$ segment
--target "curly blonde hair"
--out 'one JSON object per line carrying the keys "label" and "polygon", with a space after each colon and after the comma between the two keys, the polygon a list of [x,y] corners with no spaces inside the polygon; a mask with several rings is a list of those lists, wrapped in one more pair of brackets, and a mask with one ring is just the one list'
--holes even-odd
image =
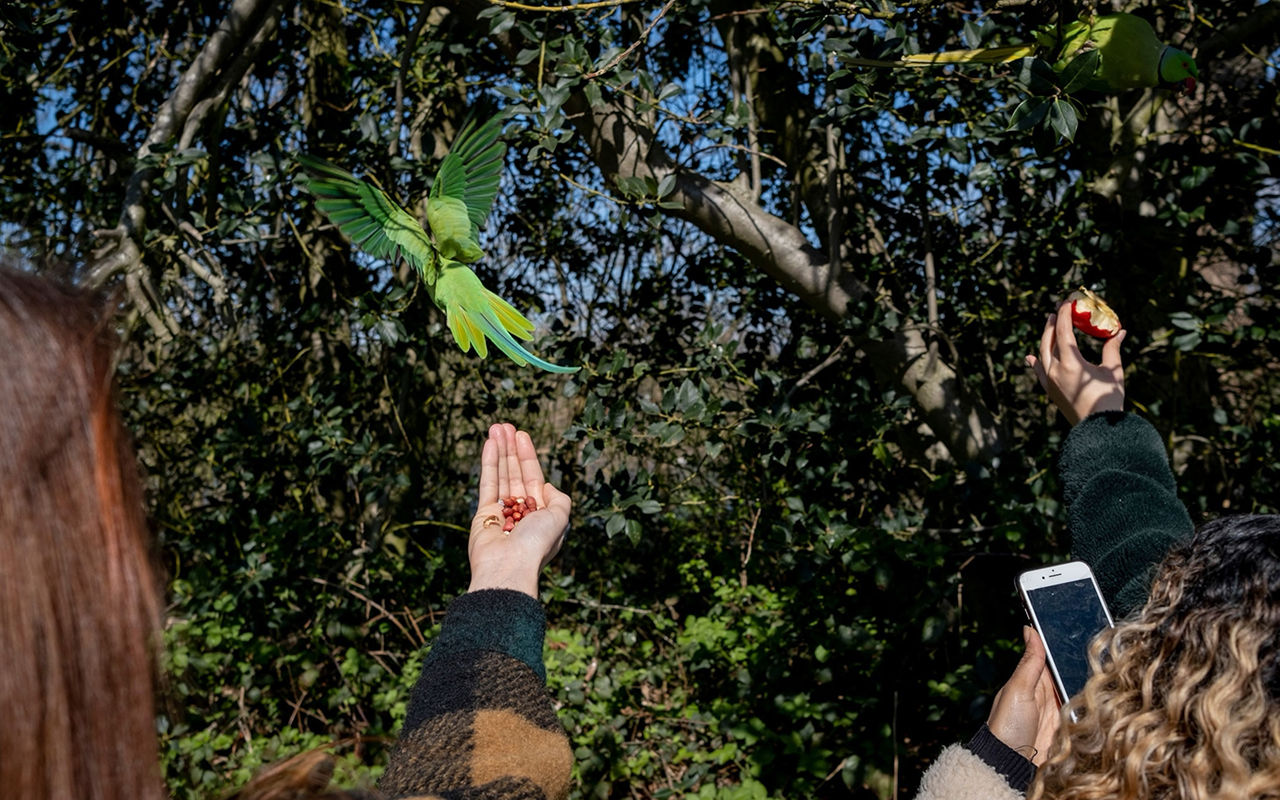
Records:
{"label": "curly blonde hair", "polygon": [[1078,719],[1065,715],[1049,760],[1039,771],[1029,796],[1034,800],[1168,800],[1260,800],[1280,797],[1280,516],[1227,517],[1204,525],[1189,544],[1169,554],[1159,570],[1148,602],[1139,615],[1101,634],[1089,649],[1093,676],[1070,706]]}

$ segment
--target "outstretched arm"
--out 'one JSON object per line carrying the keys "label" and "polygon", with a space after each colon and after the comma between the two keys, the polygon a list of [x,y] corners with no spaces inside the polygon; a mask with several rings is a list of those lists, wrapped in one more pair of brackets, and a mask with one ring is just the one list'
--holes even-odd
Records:
{"label": "outstretched arm", "polygon": [[1151,572],[1172,547],[1189,538],[1195,529],[1179,499],[1163,442],[1153,427],[1142,418],[1123,412],[1124,388],[1120,344],[1126,335],[1123,330],[1104,345],[1101,365],[1094,365],[1084,358],[1077,345],[1067,302],[1047,322],[1040,344],[1039,357],[1026,357],[1047,394],[1074,426],[1062,449],[1059,466],[1072,541],[1072,555],[1088,563],[1096,574],[1108,604],[1117,620],[1142,606],[1146,602]]}
{"label": "outstretched arm", "polygon": [[[432,646],[410,700],[406,720],[379,789],[388,798],[450,797],[489,798],[525,797],[556,800],[567,796],[573,755],[546,690],[542,650],[546,623],[537,596],[538,575],[562,545],[571,507],[570,499],[545,480],[530,438],[510,425],[494,425],[484,446],[481,463],[480,497],[468,544],[472,575],[469,591],[450,604],[441,631]],[[539,506],[508,533],[503,531],[501,498],[510,496],[534,497]]]}

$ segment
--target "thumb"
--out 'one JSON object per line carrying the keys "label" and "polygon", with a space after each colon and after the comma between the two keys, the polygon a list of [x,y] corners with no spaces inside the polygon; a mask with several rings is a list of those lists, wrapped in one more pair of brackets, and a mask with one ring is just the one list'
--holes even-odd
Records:
{"label": "thumb", "polygon": [[1036,631],[1028,626],[1023,626],[1023,634],[1026,648],[1009,681],[1009,685],[1018,691],[1025,691],[1029,695],[1033,693],[1045,669],[1045,650],[1042,642]]}
{"label": "thumb", "polygon": [[1102,355],[1102,367],[1115,371],[1119,375],[1123,375],[1123,365],[1121,353],[1121,344],[1127,336],[1127,331],[1122,329],[1117,335],[1107,340],[1103,346]]}

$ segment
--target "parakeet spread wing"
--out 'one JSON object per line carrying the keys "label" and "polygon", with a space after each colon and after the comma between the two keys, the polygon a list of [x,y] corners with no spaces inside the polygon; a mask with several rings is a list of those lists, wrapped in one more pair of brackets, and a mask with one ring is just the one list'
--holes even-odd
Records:
{"label": "parakeet spread wing", "polygon": [[498,139],[501,129],[501,118],[495,117],[477,128],[473,121],[466,124],[443,161],[431,188],[427,207],[428,223],[444,256],[466,263],[474,262],[484,255],[478,244],[478,232],[491,212],[502,173],[506,148]]}
{"label": "parakeet spread wing", "polygon": [[[393,260],[403,257],[418,270],[434,302],[445,312],[451,332],[463,353],[473,348],[481,358],[487,357],[486,337],[521,367],[530,364],[547,371],[561,373],[575,372],[579,368],[559,366],[534,356],[516,340],[532,340],[534,325],[503,299],[486,289],[472,270],[460,263],[460,256],[483,256],[474,238],[492,206],[501,169],[504,146],[497,142],[498,122],[492,120],[454,148],[441,168],[432,191],[441,186],[441,194],[428,199],[428,219],[437,240],[434,244],[415,218],[377,188],[324,160],[300,154],[297,161],[311,173],[304,186],[318,198],[316,206],[361,248],[375,257]],[[466,155],[451,162],[458,150]]]}
{"label": "parakeet spread wing", "polygon": [[311,173],[305,185],[310,192],[318,197],[316,206],[362,249],[375,257],[395,261],[402,257],[412,265],[427,282],[435,281],[436,265],[435,247],[417,220],[379,189],[366,181],[362,181],[325,160],[307,155],[297,155],[297,161]]}
{"label": "parakeet spread wing", "polygon": [[468,266],[443,258],[439,278],[429,290],[435,303],[445,311],[448,325],[458,345],[465,352],[473,347],[481,358],[487,357],[486,336],[497,347],[520,366],[531,364],[549,372],[560,373],[574,373],[580,368],[560,366],[534,356],[516,340],[532,340],[534,325],[505,300],[487,289]]}

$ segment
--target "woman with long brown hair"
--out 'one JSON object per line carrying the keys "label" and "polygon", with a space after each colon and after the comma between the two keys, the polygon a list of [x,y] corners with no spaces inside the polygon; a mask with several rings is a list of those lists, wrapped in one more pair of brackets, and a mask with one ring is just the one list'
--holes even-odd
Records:
{"label": "woman with long brown hair", "polygon": [[158,800],[165,795],[158,764],[153,707],[154,649],[160,622],[160,591],[152,570],[137,467],[114,405],[112,371],[115,348],[110,319],[101,302],[29,275],[0,271],[0,655],[0,705],[6,717],[0,728],[0,783],[6,796],[25,798],[84,798],[88,800]]}
{"label": "woman with long brown hair", "polygon": [[[159,768],[153,704],[162,591],[153,569],[138,468],[115,405],[112,371],[117,346],[104,300],[29,275],[0,269],[0,660],[0,786],[4,796],[33,800],[161,800],[166,794]],[[401,737],[382,781],[380,797],[560,798],[567,795],[572,753],[546,691],[542,651],[545,623],[537,589],[540,571],[561,547],[571,508],[570,499],[546,481],[530,437],[509,425],[493,425],[482,451],[479,502],[468,543],[472,575],[470,590],[452,603],[413,693]],[[311,753],[266,770],[236,795],[239,800],[334,800],[355,796],[328,786],[329,770],[324,755]],[[501,497],[532,497],[537,506],[513,530],[504,532]]]}

